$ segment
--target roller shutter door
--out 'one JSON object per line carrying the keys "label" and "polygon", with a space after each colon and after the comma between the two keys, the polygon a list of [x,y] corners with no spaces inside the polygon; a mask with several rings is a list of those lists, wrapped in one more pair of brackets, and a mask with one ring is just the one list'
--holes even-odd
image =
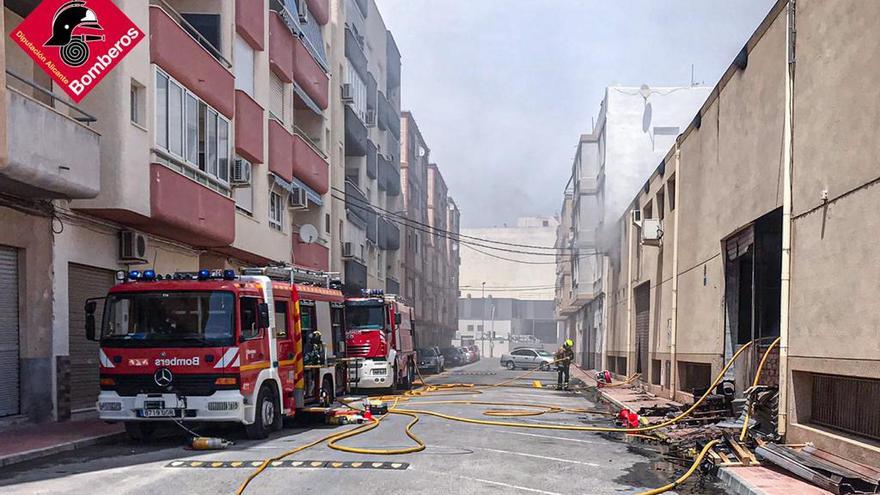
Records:
{"label": "roller shutter door", "polygon": [[650,307],[650,288],[648,284],[644,284],[636,288],[635,300],[636,322],[635,321],[636,334],[637,372],[642,374],[641,380],[647,381],[648,377],[649,341]]}
{"label": "roller shutter door", "polygon": [[[76,264],[69,264],[68,281],[69,313],[70,395],[70,407],[73,412],[94,408],[99,390],[99,377],[98,344],[85,338],[85,317],[84,306],[87,299],[105,296],[115,282],[115,272]],[[103,306],[99,301],[96,315],[102,314]],[[100,316],[96,318],[100,323]]]}
{"label": "roller shutter door", "polygon": [[0,417],[19,414],[20,410],[19,380],[19,318],[18,309],[19,305],[18,270],[18,250],[0,245],[0,378]]}

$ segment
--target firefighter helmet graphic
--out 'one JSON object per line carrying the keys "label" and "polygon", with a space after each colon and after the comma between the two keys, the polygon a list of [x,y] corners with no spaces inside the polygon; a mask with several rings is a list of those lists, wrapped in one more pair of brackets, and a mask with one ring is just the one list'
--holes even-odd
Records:
{"label": "firefighter helmet graphic", "polygon": [[72,67],[78,67],[84,64],[89,58],[89,49],[87,43],[104,40],[104,35],[81,33],[81,29],[103,30],[94,11],[86,7],[86,0],[72,0],[62,5],[55,13],[52,25],[52,36],[43,46],[60,46],[60,55],[63,62]]}

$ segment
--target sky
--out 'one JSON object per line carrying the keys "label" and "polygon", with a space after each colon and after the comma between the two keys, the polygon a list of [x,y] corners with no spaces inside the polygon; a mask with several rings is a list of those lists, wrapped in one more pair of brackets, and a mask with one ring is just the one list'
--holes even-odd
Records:
{"label": "sky", "polygon": [[512,226],[518,216],[558,214],[579,135],[590,131],[606,86],[613,84],[661,86],[690,85],[692,63],[695,82],[713,86],[771,8],[774,0],[375,0],[402,53],[402,110],[411,110],[431,151],[432,161],[438,164],[462,215],[462,227]]}

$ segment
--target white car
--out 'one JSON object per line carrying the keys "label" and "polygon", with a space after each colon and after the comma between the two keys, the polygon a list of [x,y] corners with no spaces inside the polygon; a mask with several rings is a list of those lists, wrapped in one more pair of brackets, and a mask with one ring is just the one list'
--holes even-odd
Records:
{"label": "white car", "polygon": [[549,370],[554,360],[554,356],[550,353],[542,349],[530,348],[518,348],[509,353],[501,355],[501,365],[506,367],[507,369],[512,370],[519,368],[526,369],[539,368],[543,370]]}

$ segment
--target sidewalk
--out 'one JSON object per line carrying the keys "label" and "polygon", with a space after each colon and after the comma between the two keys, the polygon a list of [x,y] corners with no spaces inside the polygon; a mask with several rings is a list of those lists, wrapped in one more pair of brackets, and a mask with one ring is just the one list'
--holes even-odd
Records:
{"label": "sidewalk", "polygon": [[8,466],[30,460],[101,443],[120,439],[125,437],[124,427],[120,424],[108,424],[101,420],[94,418],[53,423],[17,425],[0,430],[0,467]]}
{"label": "sidewalk", "polygon": [[[754,465],[741,467],[727,467],[719,470],[719,477],[729,491],[738,495],[827,495],[831,493],[799,479],[779,471],[775,467]],[[600,397],[614,405],[618,410],[625,408],[636,411],[643,407],[670,405],[682,406],[682,404],[642,392],[639,387],[629,386],[598,389]],[[571,374],[592,388],[598,385],[595,379],[596,370],[584,370],[574,364],[571,369]]]}

